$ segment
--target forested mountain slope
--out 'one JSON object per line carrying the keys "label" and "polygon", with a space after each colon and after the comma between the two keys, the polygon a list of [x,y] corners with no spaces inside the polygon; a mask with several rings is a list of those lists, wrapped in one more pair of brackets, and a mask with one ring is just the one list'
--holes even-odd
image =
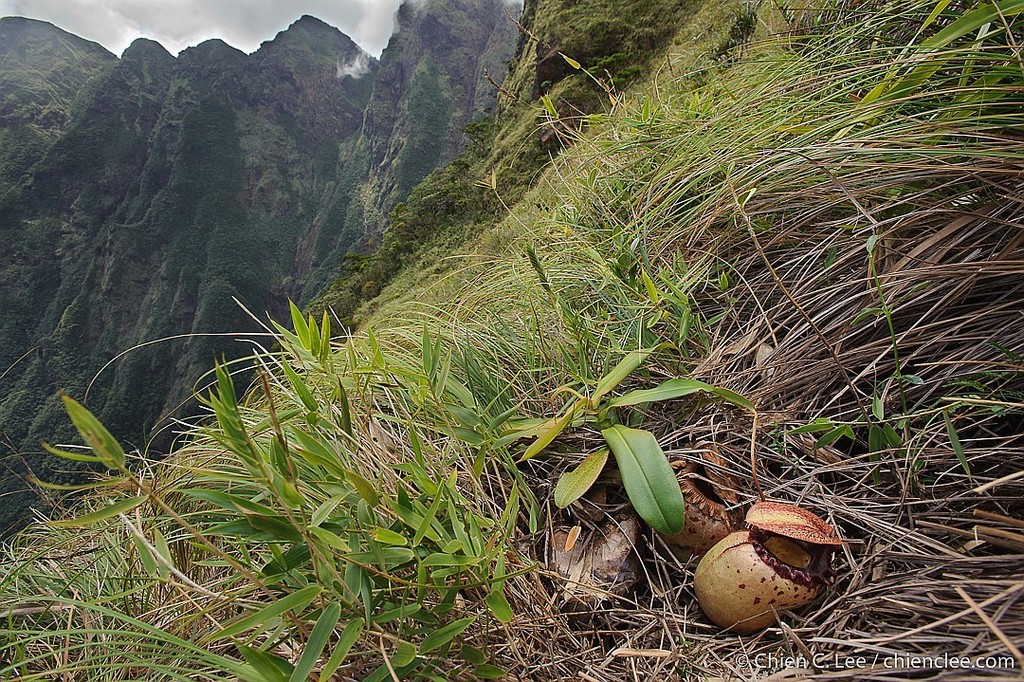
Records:
{"label": "forested mountain slope", "polygon": [[[500,0],[473,3],[469,13],[458,0],[437,0],[402,13],[397,34],[378,62],[336,29],[306,15],[250,56],[214,39],[173,56],[153,41],[138,39],[118,58],[45,22],[16,18],[0,19],[0,72],[5,90],[0,127],[0,355],[0,434],[12,473],[0,485],[7,490],[22,488],[26,467],[36,475],[65,480],[40,457],[39,440],[61,441],[71,435],[56,395],[59,390],[85,396],[118,436],[142,448],[188,401],[201,375],[219,358],[234,358],[249,351],[235,339],[261,330],[239,304],[261,318],[287,312],[287,300],[306,301],[343,269],[343,256],[379,226],[366,216],[383,214],[424,174],[459,152],[463,125],[486,108],[495,90],[481,79],[484,63],[500,76],[514,45],[513,27]],[[425,132],[445,131],[440,147],[423,150]],[[153,451],[165,450],[173,430],[157,433]],[[370,111],[394,112],[390,126],[380,126]],[[444,88],[422,83],[406,74],[427,73]],[[0,505],[23,509],[24,498],[7,498]]]}

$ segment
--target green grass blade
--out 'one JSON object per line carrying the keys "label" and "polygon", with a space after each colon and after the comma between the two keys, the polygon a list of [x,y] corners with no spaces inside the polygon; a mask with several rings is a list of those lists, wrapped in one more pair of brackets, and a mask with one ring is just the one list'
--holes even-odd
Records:
{"label": "green grass blade", "polygon": [[142,495],[120,500],[99,510],[70,519],[55,521],[50,521],[49,525],[57,527],[81,527],[93,525],[103,520],[135,508],[147,500],[147,496]]}

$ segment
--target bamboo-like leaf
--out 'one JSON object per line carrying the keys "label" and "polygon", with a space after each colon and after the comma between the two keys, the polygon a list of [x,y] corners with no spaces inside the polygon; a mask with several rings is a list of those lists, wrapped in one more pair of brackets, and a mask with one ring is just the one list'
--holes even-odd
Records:
{"label": "bamboo-like leaf", "polygon": [[344,433],[351,437],[353,436],[350,404],[348,398],[347,393],[342,381],[339,378],[337,397],[338,395],[339,416],[341,421],[340,425]]}
{"label": "bamboo-like leaf", "polygon": [[755,410],[753,403],[738,393],[700,381],[691,379],[678,378],[666,381],[652,389],[637,390],[612,399],[607,402],[610,407],[623,407],[678,398],[700,391],[704,391],[735,405],[751,411]]}
{"label": "bamboo-like leaf", "polygon": [[167,540],[159,528],[154,526],[153,529],[154,548],[159,556],[155,557],[162,560],[158,562],[157,571],[159,577],[164,580],[168,579],[170,574],[170,567],[174,566],[174,561]]}
{"label": "bamboo-like leaf", "polygon": [[327,500],[316,509],[311,516],[309,525],[313,528],[320,526],[323,522],[329,518],[336,507],[344,501],[350,493],[336,495]]}
{"label": "bamboo-like leaf", "polygon": [[135,547],[142,565],[143,569],[148,576],[154,576],[158,575],[158,569],[157,562],[148,548],[133,532],[130,537]]}
{"label": "bamboo-like leaf", "polygon": [[371,483],[355,471],[345,469],[344,474],[349,483],[355,488],[357,492],[371,507],[375,507],[379,504],[380,500],[379,496]]}
{"label": "bamboo-like leaf", "polygon": [[555,505],[561,508],[566,508],[589,490],[597,480],[607,461],[609,454],[608,448],[601,448],[587,457],[573,470],[564,472],[560,477],[555,487],[554,496]]}
{"label": "bamboo-like leaf", "polygon": [[410,642],[403,640],[399,640],[397,644],[395,652],[389,662],[396,668],[401,668],[409,665],[415,661],[417,654],[417,647]]}
{"label": "bamboo-like leaf", "polygon": [[679,485],[671,466],[652,433],[619,425],[601,431],[616,459],[626,493],[638,515],[654,529],[665,534],[675,534],[681,531],[684,523],[684,503]]}
{"label": "bamboo-like leaf", "polygon": [[319,409],[319,404],[302,379],[295,371],[288,362],[283,362],[282,367],[287,378],[290,384],[295,391],[306,410],[311,413],[316,413]]}
{"label": "bamboo-like leaf", "polygon": [[288,682],[289,674],[293,672],[291,664],[282,658],[256,648],[237,644],[237,649],[241,655],[258,675],[252,682]]}
{"label": "bamboo-like leaf", "polygon": [[[60,484],[43,481],[33,476],[29,475],[25,479],[34,486],[38,486],[45,489],[59,491],[73,491],[94,490],[113,487],[121,487],[131,481],[130,478],[118,476],[105,477],[101,480],[78,484]],[[85,461],[96,461],[95,459]]]}
{"label": "bamboo-like leaf", "polygon": [[347,553],[351,550],[349,544],[342,538],[336,534],[326,529],[319,527],[311,527],[309,530],[314,536],[328,546],[339,551]]}
{"label": "bamboo-like leaf", "polygon": [[75,518],[56,521],[50,521],[48,525],[59,527],[81,527],[90,526],[120,513],[124,513],[133,509],[147,500],[147,496],[142,495],[124,499],[109,505],[101,509]]}
{"label": "bamboo-like leaf", "polygon": [[314,668],[331,636],[340,617],[341,608],[338,602],[332,602],[325,607],[307,640],[303,652],[290,677],[288,682],[303,682],[308,679],[309,674]]}
{"label": "bamboo-like leaf", "polygon": [[420,653],[425,654],[448,644],[476,620],[472,617],[468,617],[457,620],[431,633],[424,638],[420,645]]}
{"label": "bamboo-like leaf", "polygon": [[276,619],[290,611],[298,611],[304,608],[314,600],[322,591],[322,587],[318,585],[310,585],[302,589],[279,599],[257,612],[242,618],[229,625],[222,630],[213,634],[210,641],[229,638],[255,628],[261,631],[265,629]]}
{"label": "bamboo-like leaf", "polygon": [[81,404],[65,394],[62,398],[66,410],[74,425],[86,443],[106,466],[119,469],[123,468],[125,463],[125,454],[121,446],[117,441],[95,416]]}
{"label": "bamboo-like leaf", "polygon": [[291,318],[296,335],[300,341],[304,349],[308,349],[310,345],[309,340],[309,328],[306,319],[300,310],[293,301],[289,300],[289,308]]}
{"label": "bamboo-like leaf", "polygon": [[503,669],[488,663],[484,663],[474,666],[473,670],[474,676],[479,679],[500,679],[507,676],[508,672]]}
{"label": "bamboo-like leaf", "polygon": [[374,540],[388,545],[397,546],[404,546],[408,544],[408,538],[398,533],[386,528],[379,527],[374,529],[371,534]]}
{"label": "bamboo-like leaf", "polygon": [[576,70],[581,70],[581,64],[577,61],[564,54],[560,54],[569,66]]}
{"label": "bamboo-like leaf", "polygon": [[344,661],[352,647],[362,633],[364,625],[364,620],[360,618],[349,622],[339,638],[339,640],[320,673],[320,679],[325,680],[331,679],[334,674]]}
{"label": "bamboo-like leaf", "polygon": [[495,585],[489,593],[485,600],[488,607],[491,612],[497,620],[503,623],[510,623],[514,618],[514,613],[507,599],[504,594],[503,586]]}
{"label": "bamboo-like leaf", "polygon": [[540,99],[541,104],[545,110],[552,119],[558,119],[558,114],[556,109],[550,97],[546,95],[542,95]]}

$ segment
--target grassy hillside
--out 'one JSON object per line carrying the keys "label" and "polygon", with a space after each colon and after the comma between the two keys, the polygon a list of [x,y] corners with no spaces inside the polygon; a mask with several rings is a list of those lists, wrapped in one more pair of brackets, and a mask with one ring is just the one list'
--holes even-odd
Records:
{"label": "grassy hillside", "polygon": [[[279,349],[252,358],[258,380],[242,394],[224,367],[206,401],[211,419],[167,461],[155,465],[123,450],[77,402],[65,402],[88,447],[60,453],[107,468],[73,518],[32,526],[8,549],[0,571],[0,677],[90,679],[747,679],[781,671],[811,679],[881,680],[921,674],[895,656],[968,656],[986,668],[931,670],[936,679],[1018,679],[1024,635],[1022,427],[1024,384],[1021,108],[1024,90],[1017,54],[1024,3],[871,2],[800,13],[774,2],[734,22],[701,24],[716,8],[695,9],[667,55],[649,64],[650,77],[581,127],[549,118],[569,147],[495,226],[482,222],[475,238],[429,277],[400,274],[360,332],[332,337],[328,319],[301,316],[274,330]],[[701,615],[692,588],[696,560],[670,551],[653,511],[670,507],[671,466],[686,463],[718,497],[741,509],[760,497],[800,504],[830,521],[846,541],[833,560],[836,576],[821,598],[752,636],[723,633]],[[611,434],[623,434],[647,469],[651,495],[635,486],[637,468]],[[424,189],[418,201],[444,216],[445,205]],[[770,664],[801,653],[815,665]],[[603,555],[601,571],[572,558]],[[443,240],[404,259],[443,252]],[[833,663],[847,656],[865,656],[864,665]],[[741,40],[752,21],[757,41]]]}

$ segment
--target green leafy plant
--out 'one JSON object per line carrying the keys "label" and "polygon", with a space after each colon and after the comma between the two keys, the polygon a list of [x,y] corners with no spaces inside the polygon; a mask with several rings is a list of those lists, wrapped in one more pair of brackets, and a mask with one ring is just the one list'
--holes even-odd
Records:
{"label": "green leafy plant", "polygon": [[577,468],[564,472],[556,486],[555,500],[558,507],[566,507],[586,493],[597,480],[611,452],[615,459],[626,494],[637,513],[649,526],[662,533],[675,534],[682,529],[685,517],[684,500],[669,461],[653,433],[642,429],[631,428],[621,423],[619,413],[624,408],[641,406],[703,392],[755,413],[754,404],[739,394],[698,380],[682,378],[670,379],[651,389],[637,389],[612,398],[608,396],[638,369],[652,355],[666,346],[661,346],[630,352],[597,382],[589,396],[579,395],[557,417],[514,434],[518,437],[532,436],[536,439],[522,453],[521,462],[543,453],[566,429],[592,426],[600,431],[608,447],[591,454]]}

